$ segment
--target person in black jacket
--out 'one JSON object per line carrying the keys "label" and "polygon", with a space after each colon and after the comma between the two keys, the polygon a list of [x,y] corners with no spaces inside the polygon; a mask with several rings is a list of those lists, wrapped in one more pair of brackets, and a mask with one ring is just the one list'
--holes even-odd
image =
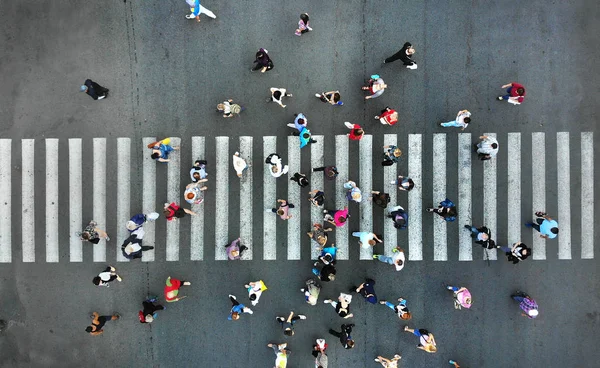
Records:
{"label": "person in black jacket", "polygon": [[146,298],[146,300],[142,302],[143,310],[138,312],[140,323],[151,323],[157,316],[157,311],[166,309],[167,308],[159,304],[155,304],[158,300],[156,296],[152,297]]}
{"label": "person in black jacket", "polygon": [[332,329],[329,329],[329,333],[334,336],[339,337],[340,341],[342,345],[345,349],[351,349],[354,347],[355,343],[351,335],[352,329],[355,325],[353,324],[342,324],[341,327],[341,332],[338,332]]}
{"label": "person in black jacket", "polygon": [[268,54],[267,50],[263,48],[260,48],[258,52],[256,53],[256,57],[254,63],[255,65],[251,68],[251,72],[257,71],[259,70],[263,73],[267,71],[273,69],[274,65]]}
{"label": "person in black jacket", "polygon": [[475,239],[475,243],[478,244],[487,249],[491,249],[496,248],[495,242],[491,238],[491,230],[484,226],[477,228],[471,225],[464,225],[465,228],[471,231],[471,238]]}
{"label": "person in black jacket", "polygon": [[403,65],[410,69],[416,69],[417,64],[413,61],[412,56],[415,52],[415,50],[409,42],[407,42],[403,45],[402,49],[390,57],[389,57],[384,60],[384,64],[393,62],[399,59],[403,61]]}
{"label": "person in black jacket", "polygon": [[142,246],[142,240],[144,232],[143,233],[143,228],[141,228],[131,234],[123,243],[121,247],[123,256],[128,259],[133,260],[131,259],[142,258],[142,252],[153,249],[155,248],[152,246]]}
{"label": "person in black jacket", "polygon": [[513,262],[513,264],[516,264],[523,260],[524,260],[530,256],[532,252],[531,248],[527,247],[527,245],[521,242],[515,242],[511,248],[507,247],[499,246],[495,246],[505,252],[505,254],[507,257],[508,261]]}
{"label": "person in black jacket", "polygon": [[86,79],[84,83],[80,88],[80,92],[85,92],[91,97],[95,100],[100,100],[108,97],[109,89],[105,88],[94,82],[90,79]]}

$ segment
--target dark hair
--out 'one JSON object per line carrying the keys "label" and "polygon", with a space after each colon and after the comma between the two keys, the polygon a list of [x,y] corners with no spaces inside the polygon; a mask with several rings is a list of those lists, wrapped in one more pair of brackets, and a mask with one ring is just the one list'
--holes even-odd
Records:
{"label": "dark hair", "polygon": [[349,340],[348,339],[347,344],[349,348],[353,348],[354,346],[354,340]]}
{"label": "dark hair", "polygon": [[517,93],[522,96],[525,92],[524,88],[521,87],[517,89]]}
{"label": "dark hair", "polygon": [[304,13],[300,15],[300,19],[306,24],[309,20],[309,17],[307,13]]}
{"label": "dark hair", "polygon": [[250,296],[249,294],[249,299],[252,301],[256,300],[256,294],[251,294]]}
{"label": "dark hair", "polygon": [[174,216],[180,218],[181,218],[185,216],[185,210],[184,212],[183,208],[179,208],[175,211]]}
{"label": "dark hair", "polygon": [[293,336],[294,334],[294,333],[293,329],[285,329],[284,331],[284,335],[289,336]]}
{"label": "dark hair", "polygon": [[151,156],[152,159],[156,159],[160,157],[160,154],[158,153],[152,153]]}
{"label": "dark hair", "polygon": [[273,92],[273,97],[276,99],[280,99],[282,95],[282,93],[281,92],[277,90],[278,91]]}
{"label": "dark hair", "polygon": [[408,190],[410,190],[414,188],[414,182],[413,180],[409,178],[408,181],[409,185]]}
{"label": "dark hair", "polygon": [[310,138],[310,134],[305,132],[304,134],[303,132],[303,138],[308,139]]}
{"label": "dark hair", "polygon": [[551,231],[553,234],[557,234],[559,233],[559,229],[555,227],[551,229]]}
{"label": "dark hair", "polygon": [[497,149],[498,147],[499,146],[495,143],[494,143],[490,146],[494,149]]}
{"label": "dark hair", "polygon": [[91,238],[91,234],[88,232],[83,232],[81,235],[81,237],[85,240],[89,240]]}
{"label": "dark hair", "polygon": [[199,179],[200,177],[200,173],[198,172],[194,172],[193,175],[194,178],[198,177]]}
{"label": "dark hair", "polygon": [[305,119],[300,118],[299,120],[298,118],[298,122],[300,125],[304,125],[305,123]]}
{"label": "dark hair", "polygon": [[337,103],[338,102],[339,102],[341,97],[339,93],[334,93],[333,97],[333,101]]}
{"label": "dark hair", "polygon": [[92,326],[87,326],[85,330],[86,332],[91,333],[93,329]]}
{"label": "dark hair", "polygon": [[456,209],[455,207],[452,207],[448,208],[448,210],[447,215],[450,216],[456,216],[457,214]]}
{"label": "dark hair", "polygon": [[100,285],[101,279],[99,276],[97,276],[93,278],[93,284],[98,285]]}
{"label": "dark hair", "polygon": [[402,266],[404,261],[400,260],[396,261],[398,262],[398,265]]}
{"label": "dark hair", "polygon": [[345,223],[346,221],[346,217],[341,216],[340,218],[339,216],[339,220],[341,223]]}
{"label": "dark hair", "polygon": [[465,123],[469,124],[471,121],[470,117],[465,117],[464,120]]}

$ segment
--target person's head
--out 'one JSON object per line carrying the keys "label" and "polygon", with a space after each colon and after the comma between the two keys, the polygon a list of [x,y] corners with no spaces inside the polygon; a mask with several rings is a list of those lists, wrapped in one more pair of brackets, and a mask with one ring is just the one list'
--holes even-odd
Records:
{"label": "person's head", "polygon": [[250,301],[255,301],[257,297],[256,294],[250,294],[249,297]]}
{"label": "person's head", "polygon": [[410,46],[407,50],[407,54],[410,55],[414,54],[417,51],[413,48],[415,47]]}
{"label": "person's head", "polygon": [[553,227],[551,230],[551,231],[553,234],[557,234],[559,233],[559,229],[557,227]]}
{"label": "person's head", "polygon": [[304,132],[302,136],[303,136],[303,138],[308,140],[309,138],[310,140],[311,135],[309,133],[305,132]]}
{"label": "person's head", "polygon": [[333,101],[337,103],[340,102],[341,96],[338,92],[334,93],[333,97]]}
{"label": "person's head", "polygon": [[368,244],[372,246],[374,246],[376,244],[375,240],[372,239],[368,241]]}
{"label": "person's head", "polygon": [[276,214],[280,216],[284,215],[284,210],[282,209],[278,209],[276,213],[278,213]]}
{"label": "person's head", "polygon": [[222,113],[222,111],[223,113],[225,109],[225,105],[222,103],[221,103],[217,105],[217,111]]}
{"label": "person's head", "polygon": [[456,216],[457,214],[456,209],[455,207],[451,207],[447,209],[447,212],[448,216]]}
{"label": "person's head", "polygon": [[528,312],[528,315],[532,317],[536,317],[539,313],[537,309],[533,309]]}
{"label": "person's head", "polygon": [[301,118],[299,119],[298,120],[298,124],[303,125],[307,124],[305,123],[305,119]]}
{"label": "person's head", "polygon": [[328,177],[332,177],[336,176],[336,172],[337,170],[335,167],[331,170],[327,171],[327,173]]}
{"label": "person's head", "polygon": [[472,304],[472,300],[471,297],[466,297],[464,300],[465,304],[470,305]]}
{"label": "person's head", "polygon": [[148,323],[149,323],[153,322],[154,318],[153,315],[149,314],[148,313],[145,317],[145,322]]}
{"label": "person's head", "polygon": [[383,89],[387,88],[387,83],[386,85],[385,83],[381,85],[381,89]]}
{"label": "person's head", "polygon": [[273,92],[273,97],[278,100],[281,98],[282,94],[280,91],[277,90]]}
{"label": "person's head", "polygon": [[335,279],[335,274],[332,273],[331,272],[328,276],[329,281],[334,281]]}
{"label": "person's head", "polygon": [[91,333],[93,331],[93,327],[91,326],[87,326],[85,330],[86,332]]}
{"label": "person's head", "polygon": [[339,222],[341,223],[345,223],[347,219],[345,218],[347,217],[341,216],[339,218]]}
{"label": "person's head", "polygon": [[279,170],[277,166],[278,165],[272,165],[271,168],[272,173],[277,173]]}
{"label": "person's head", "polygon": [[412,314],[408,311],[409,312],[403,313],[400,317],[400,319],[405,320],[410,320],[412,318]]}
{"label": "person's head", "polygon": [[400,259],[399,259],[395,261],[395,264],[399,266],[403,266],[404,261]]}
{"label": "person's head", "polygon": [[84,232],[81,234],[81,238],[85,240],[89,240],[91,237],[90,233],[86,232]]}
{"label": "person's head", "polygon": [[154,159],[158,159],[160,156],[161,155],[157,152],[155,152],[151,154],[151,158]]}
{"label": "person's head", "polygon": [[199,180],[201,179],[200,174],[201,173],[196,172],[194,174],[193,172],[193,177],[195,180]]}
{"label": "person's head", "polygon": [[431,353],[435,353],[437,350],[436,346],[429,344],[428,343],[425,347],[425,349],[426,351]]}
{"label": "person's head", "polygon": [[101,282],[101,278],[98,276],[97,276],[93,278],[93,284],[98,286],[98,284],[99,286]]}
{"label": "person's head", "polygon": [[230,253],[232,257],[236,257],[239,256],[239,251],[236,249],[234,249],[230,251]]}
{"label": "person's head", "polygon": [[324,246],[327,242],[327,237],[322,235],[321,235],[317,237],[317,243],[322,246]]}
{"label": "person's head", "polygon": [[524,249],[520,252],[524,255],[529,255],[529,249],[525,248],[527,249]]}
{"label": "person's head", "polygon": [[355,345],[355,343],[353,339],[349,339],[351,340],[347,340],[347,344],[348,348],[353,348]]}
{"label": "person's head", "polygon": [[288,327],[284,331],[284,335],[289,336],[293,336],[294,334],[294,330]]}
{"label": "person's head", "polygon": [[353,200],[360,200],[361,198],[361,193],[357,192],[353,192],[352,195],[351,194]]}
{"label": "person's head", "polygon": [[393,155],[396,157],[400,157],[402,155],[402,151],[398,148],[395,148],[393,152]]}
{"label": "person's head", "polygon": [[465,117],[464,120],[465,123],[468,124],[471,122],[471,118],[469,117]]}
{"label": "person's head", "polygon": [[498,148],[498,144],[496,143],[492,143],[491,147],[494,149],[497,149]]}
{"label": "person's head", "polygon": [[390,115],[390,120],[398,120],[399,115],[398,112],[395,112]]}
{"label": "person's head", "polygon": [[520,87],[518,89],[517,87],[517,91],[516,89],[518,95],[522,96],[525,92],[524,88]]}
{"label": "person's head", "polygon": [[354,135],[359,136],[363,135],[364,134],[364,130],[360,128],[358,129],[354,129]]}
{"label": "person's head", "polygon": [[300,15],[300,19],[306,24],[309,20],[309,15],[306,13],[304,13]]}
{"label": "person's head", "polygon": [[238,312],[232,312],[232,320],[238,320],[240,317]]}
{"label": "person's head", "polygon": [[195,198],[195,194],[191,192],[190,192],[186,194],[186,199],[189,200],[193,200]]}
{"label": "person's head", "polygon": [[166,207],[163,211],[164,216],[168,218],[172,216],[171,213],[172,212],[168,209]]}
{"label": "person's head", "polygon": [[174,215],[175,217],[180,218],[181,218],[185,216],[185,210],[184,212],[183,208],[179,208],[175,211]]}
{"label": "person's head", "polygon": [[81,85],[80,88],[80,92],[86,92],[88,90],[87,86],[83,85]]}

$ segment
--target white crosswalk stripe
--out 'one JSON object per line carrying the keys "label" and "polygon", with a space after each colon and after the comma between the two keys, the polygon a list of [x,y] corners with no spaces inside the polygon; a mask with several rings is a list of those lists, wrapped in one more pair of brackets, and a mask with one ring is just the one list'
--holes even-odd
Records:
{"label": "white crosswalk stripe", "polygon": [[[473,221],[473,195],[483,204],[483,215],[475,217],[492,230],[493,237],[500,246],[532,238],[533,260],[557,259],[564,260],[594,258],[594,197],[594,158],[593,133],[570,134],[566,132],[556,133],[556,146],[548,146],[545,133],[484,134],[499,139],[501,149],[506,149],[506,172],[498,172],[498,158],[482,162],[473,158],[471,133],[435,134],[428,139],[420,134],[410,134],[401,160],[409,160],[407,175],[415,181],[415,188],[408,193],[408,244],[398,244],[398,232],[384,212],[367,200],[372,189],[390,192],[391,205],[397,205],[400,196],[391,182],[397,177],[398,165],[380,168],[378,164],[383,149],[372,145],[376,138],[368,134],[359,142],[351,142],[346,135],[332,136],[335,153],[328,162],[323,155],[327,136],[315,136],[318,142],[300,150],[298,137],[292,136],[278,143],[275,136],[262,137],[262,162],[252,164],[254,137],[246,136],[238,137],[230,150],[230,137],[214,137],[214,152],[206,149],[213,146],[206,137],[171,138],[172,146],[180,146],[190,160],[208,159],[209,176],[207,200],[190,208],[198,215],[190,217],[190,226],[183,226],[180,221],[170,221],[157,235],[154,221],[145,223],[144,245],[164,247],[164,257],[157,258],[154,250],[144,251],[142,261],[208,261],[204,247],[214,241],[215,260],[227,260],[225,245],[239,236],[248,249],[242,256],[242,260],[302,260],[302,246],[310,246],[310,259],[317,259],[318,253],[314,242],[305,235],[313,223],[323,221],[323,211],[307,203],[307,192],[315,189],[326,190],[323,172],[303,172],[310,177],[310,188],[302,188],[288,179],[310,160],[311,168],[335,164],[340,174],[327,188],[335,187],[335,193],[326,193],[327,209],[340,209],[348,205],[343,185],[348,179],[355,180],[363,192],[363,200],[347,224],[330,234],[330,241],[338,246],[338,260],[372,260],[373,248],[361,249],[350,231],[373,231],[377,222],[383,224],[384,253],[388,253],[397,245],[407,248],[409,261],[469,261],[481,259],[480,247],[473,244],[470,234],[461,227]],[[0,263],[44,261],[36,258],[36,249],[45,250],[45,262],[125,262],[119,247],[128,234],[125,224],[137,206],[131,205],[140,200],[143,213],[162,212],[163,203],[173,201],[187,208],[182,192],[189,179],[188,168],[191,164],[181,163],[181,152],[175,151],[170,154],[168,163],[158,163],[151,158],[144,146],[155,141],[156,137],[145,137],[139,143],[123,136],[113,141],[103,138],[91,139],[92,165],[84,165],[83,152],[90,143],[78,138],[68,139],[67,152],[60,152],[59,140],[50,138],[42,140],[45,158],[45,200],[38,204],[39,195],[34,196],[36,159],[36,142],[32,139],[0,139],[0,144],[9,148],[0,167]],[[548,207],[558,212],[550,215],[559,222],[560,235],[554,240],[541,239],[537,231],[525,228],[522,223],[531,219],[534,212]],[[89,252],[76,234],[92,219],[83,218],[85,202],[99,228],[113,231],[108,250],[103,239]],[[458,221],[448,223],[436,215],[423,214],[426,207],[434,206],[457,191]],[[282,233],[276,232],[280,219],[269,210],[277,205],[277,186],[287,186],[287,200],[295,205]],[[264,160],[270,153],[285,152],[283,160],[289,167],[289,174],[277,179],[272,177]],[[531,188],[522,186],[523,176],[529,170],[522,167],[522,139],[531,139]],[[143,145],[141,194],[132,185],[133,153]],[[547,195],[546,171],[553,167],[544,159],[549,152],[556,154],[556,195]],[[231,166],[231,156],[237,149],[251,166],[240,180]],[[12,187],[13,165],[10,152],[14,149],[20,150],[20,186]],[[472,173],[483,171],[483,191],[474,192]],[[84,201],[83,177],[93,176],[90,201]],[[64,168],[68,169],[68,195],[58,195]],[[422,231],[433,228],[432,249],[425,250]],[[579,187],[563,184],[581,179],[581,204],[570,200]],[[572,232],[571,216],[581,216],[581,235]],[[21,190],[20,214],[13,211],[11,198]],[[384,145],[397,145],[398,135],[386,134],[383,138]],[[107,161],[107,148],[116,143],[116,162]],[[239,218],[239,234],[230,233],[230,217]],[[230,183],[239,180],[239,196],[230,198]],[[423,203],[423,187],[431,188],[433,203]],[[13,226],[18,226],[23,234],[18,245],[14,245]],[[349,177],[350,159],[357,163],[358,178]],[[45,243],[28,235],[41,231],[40,226],[44,227]],[[458,239],[448,239],[449,228],[459,226]],[[157,165],[166,165],[166,177],[156,177]],[[69,234],[59,234],[59,221],[68,223]],[[262,184],[252,180],[254,170],[262,171]],[[107,186],[108,176],[116,179],[115,194]],[[61,258],[61,244],[68,244],[69,258]],[[432,144],[431,157],[423,157],[424,144]],[[458,140],[457,154],[448,152],[447,146]],[[489,260],[503,259],[494,249],[488,252]],[[423,183],[424,170],[432,170],[430,183]],[[524,196],[531,197],[531,208],[522,208]],[[68,166],[59,166],[59,158],[68,156]],[[570,153],[575,148],[581,155],[580,163]],[[262,196],[263,209],[255,207],[255,200]],[[262,231],[254,218],[263,214]],[[457,162],[457,173],[447,169],[452,162]],[[497,213],[506,214],[506,223],[497,220]],[[189,252],[186,237],[181,231],[189,229]],[[373,183],[383,181],[382,188],[373,188]],[[116,204],[107,203],[108,198],[116,199]],[[507,189],[496,190],[505,182]],[[553,251],[547,255],[546,246]]]}

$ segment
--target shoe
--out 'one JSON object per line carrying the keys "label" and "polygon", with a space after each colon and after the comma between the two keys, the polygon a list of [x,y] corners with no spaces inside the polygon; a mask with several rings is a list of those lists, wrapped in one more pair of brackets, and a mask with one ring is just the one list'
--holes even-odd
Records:
{"label": "shoe", "polygon": [[426,211],[429,212],[433,212],[433,208],[426,208]]}
{"label": "shoe", "polygon": [[110,241],[110,237],[106,236],[108,237],[105,237],[106,242],[107,241]]}
{"label": "shoe", "polygon": [[270,98],[266,99],[266,102],[271,102],[272,100],[273,99]]}
{"label": "shoe", "polygon": [[449,360],[448,363],[451,364],[455,364],[457,363],[453,360]]}
{"label": "shoe", "polygon": [[323,301],[325,304],[330,304],[332,301],[333,300],[327,299]]}
{"label": "shoe", "polygon": [[188,14],[184,16],[186,17],[184,18],[189,19],[193,19],[194,18],[193,15]]}
{"label": "shoe", "polygon": [[446,286],[446,287],[448,290],[452,290],[454,289],[450,286]]}
{"label": "shoe", "polygon": [[525,226],[529,228],[532,228],[533,223],[529,222],[530,223],[525,223]]}
{"label": "shoe", "polygon": [[300,319],[305,320],[306,318],[306,316],[304,315],[298,315]]}
{"label": "shoe", "polygon": [[117,281],[121,282],[122,280],[122,278],[121,277],[117,275],[117,279],[116,277]]}
{"label": "shoe", "polygon": [[109,265],[108,267],[110,268],[111,272],[115,272],[116,270],[116,268],[112,266]]}
{"label": "shoe", "polygon": [[393,253],[399,252],[400,251],[396,248],[395,248],[393,249],[392,250]]}
{"label": "shoe", "polygon": [[379,120],[381,118],[378,116],[374,116],[374,117],[375,120]]}
{"label": "shoe", "polygon": [[182,283],[184,284],[183,285],[187,286],[191,285],[191,282],[187,281],[186,281]]}
{"label": "shoe", "polygon": [[500,95],[497,99],[501,101],[502,99],[503,101],[503,97],[501,96]]}
{"label": "shoe", "polygon": [[407,326],[406,326],[404,327],[404,331],[406,331],[410,328]]}
{"label": "shoe", "polygon": [[400,302],[404,300],[401,296],[400,298],[398,298],[399,303]]}
{"label": "shoe", "polygon": [[246,285],[243,286],[247,289],[251,287],[250,286],[246,284]]}
{"label": "shoe", "polygon": [[375,362],[379,362],[381,361],[377,358],[375,358],[374,360]]}
{"label": "shoe", "polygon": [[373,257],[373,259],[379,259],[380,255],[374,254]]}
{"label": "shoe", "polygon": [[230,294],[228,295],[230,298],[234,298],[235,300],[235,296]]}
{"label": "shoe", "polygon": [[326,214],[329,212],[327,210],[323,210],[323,213]]}
{"label": "shoe", "polygon": [[288,123],[287,126],[291,128],[295,128],[295,125],[292,123]]}
{"label": "shoe", "polygon": [[289,97],[293,97],[293,95],[292,94],[288,94],[285,96]]}
{"label": "shoe", "polygon": [[380,299],[379,304],[385,305],[383,304],[386,304],[386,300],[381,300]]}
{"label": "shoe", "polygon": [[471,230],[471,226],[469,225],[464,225],[464,228]]}
{"label": "shoe", "polygon": [[305,289],[303,288],[299,289],[302,291],[300,292],[305,292]]}
{"label": "shoe", "polygon": [[387,63],[386,62],[384,58],[383,64]]}
{"label": "shoe", "polygon": [[316,92],[315,97],[320,98],[321,98],[321,94],[317,93]]}
{"label": "shoe", "polygon": [[154,248],[154,246],[151,246],[150,245],[149,250],[153,250]]}

